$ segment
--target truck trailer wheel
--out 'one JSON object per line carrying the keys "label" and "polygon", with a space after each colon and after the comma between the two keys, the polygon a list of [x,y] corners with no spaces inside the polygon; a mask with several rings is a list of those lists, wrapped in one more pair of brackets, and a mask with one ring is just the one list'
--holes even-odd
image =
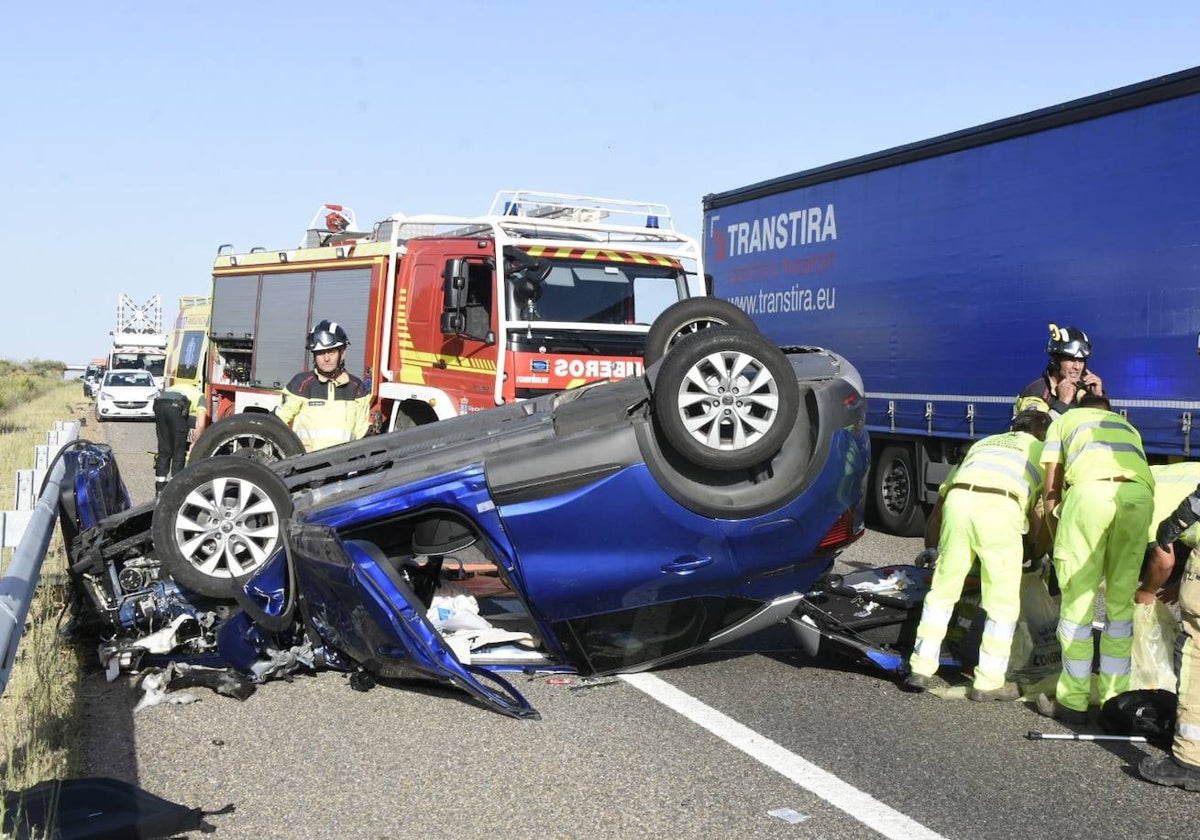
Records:
{"label": "truck trailer wheel", "polygon": [[921,484],[917,475],[913,453],[908,446],[887,446],[882,449],[872,471],[871,501],[880,527],[887,532],[902,536],[919,536],[925,527],[925,514],[921,499]]}
{"label": "truck trailer wheel", "polygon": [[221,455],[240,455],[264,464],[305,453],[304,446],[294,432],[284,423],[273,415],[264,413],[241,413],[219,420],[203,432],[190,449],[189,463],[212,456]]}
{"label": "truck trailer wheel", "polygon": [[744,469],[767,461],[777,453],[798,420],[799,390],[793,368],[782,351],[759,333],[726,327],[712,327],[678,339],[663,362],[654,385],[653,401],[657,423],[668,446],[689,462],[705,468],[728,471]]}
{"label": "truck trailer wheel", "polygon": [[671,305],[656,318],[647,334],[644,352],[644,364],[649,365],[661,359],[680,338],[710,327],[735,327],[757,333],[757,328],[750,316],[733,304],[717,298],[700,297],[681,300]]}
{"label": "truck trailer wheel", "polygon": [[167,484],[154,507],[151,531],[157,557],[174,581],[198,594],[229,600],[280,544],[283,524],[293,508],[288,488],[271,469],[242,456],[217,456],[192,464]]}

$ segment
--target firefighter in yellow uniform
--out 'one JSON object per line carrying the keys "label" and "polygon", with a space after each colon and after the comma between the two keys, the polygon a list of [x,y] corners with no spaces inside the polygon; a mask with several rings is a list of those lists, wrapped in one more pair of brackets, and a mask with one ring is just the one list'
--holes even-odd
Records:
{"label": "firefighter in yellow uniform", "polygon": [[1050,417],[1037,409],[1019,412],[1007,433],[990,436],[974,443],[961,463],[939,488],[940,525],[937,563],[930,589],[924,600],[915,646],[902,687],[910,691],[924,691],[938,668],[941,647],[954,607],[961,594],[965,577],[978,557],[981,571],[981,606],[988,613],[969,698],[976,701],[1013,700],[1020,696],[1018,687],[1005,681],[1012,641],[1020,608],[1020,585],[1024,552],[1024,536],[1029,530],[1029,511],[1044,482],[1039,458]]}
{"label": "firefighter in yellow uniform", "polygon": [[276,416],[290,425],[309,452],[365,437],[369,428],[370,395],[362,380],[344,370],[345,351],[350,342],[344,328],[335,322],[323,320],[314,327],[308,338],[307,349],[313,353],[313,370],[295,375],[283,390],[283,402],[275,410]]}
{"label": "firefighter in yellow uniform", "polygon": [[[1161,785],[1180,787],[1193,792],[1200,792],[1200,549],[1195,548],[1195,538],[1184,540],[1192,546],[1180,585],[1178,602],[1183,629],[1181,650],[1177,649],[1179,670],[1176,719],[1171,753],[1162,757],[1147,757],[1139,764],[1138,771],[1142,778]],[[1197,486],[1156,528],[1156,547],[1164,552],[1170,550],[1174,542],[1186,533],[1194,534],[1194,525],[1200,521],[1200,486]]]}
{"label": "firefighter in yellow uniform", "polygon": [[1035,706],[1041,714],[1074,724],[1087,724],[1094,650],[1092,634],[1095,599],[1102,581],[1105,585],[1106,620],[1100,637],[1099,703],[1129,689],[1131,661],[1134,596],[1146,547],[1145,540],[1153,510],[1154,481],[1145,457],[1140,435],[1126,419],[1112,411],[1107,397],[1090,395],[1050,425],[1041,457],[1046,469],[1045,517],[1054,539],[1054,563],[1062,594],[1058,636],[1064,653],[1054,699],[1039,694]]}

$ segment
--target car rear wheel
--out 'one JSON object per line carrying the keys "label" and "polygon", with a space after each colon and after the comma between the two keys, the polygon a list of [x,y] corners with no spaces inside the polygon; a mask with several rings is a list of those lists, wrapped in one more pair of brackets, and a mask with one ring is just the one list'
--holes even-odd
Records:
{"label": "car rear wheel", "polygon": [[189,456],[191,463],[210,456],[233,455],[248,457],[261,464],[269,463],[302,454],[306,451],[301,441],[291,429],[274,415],[262,413],[241,413],[219,420],[201,434],[191,448]]}
{"label": "car rear wheel", "polygon": [[199,594],[216,598],[233,598],[236,590],[263,564],[280,543],[283,525],[292,510],[291,496],[285,484],[271,469],[242,456],[215,456],[191,465],[170,481],[157,500],[152,519],[152,536],[157,556],[167,571],[179,584]]}
{"label": "car rear wheel", "polygon": [[649,365],[664,357],[672,346],[683,337],[711,327],[734,327],[757,333],[757,328],[750,316],[734,304],[717,298],[700,297],[681,300],[671,305],[656,318],[647,334],[644,353],[644,364]]}
{"label": "car rear wheel", "polygon": [[713,327],[679,339],[664,360],[655,381],[653,399],[657,423],[667,444],[687,461],[703,467],[718,470],[738,470],[766,462],[777,453],[798,420],[799,390],[793,369],[781,350],[760,334],[726,327]]}

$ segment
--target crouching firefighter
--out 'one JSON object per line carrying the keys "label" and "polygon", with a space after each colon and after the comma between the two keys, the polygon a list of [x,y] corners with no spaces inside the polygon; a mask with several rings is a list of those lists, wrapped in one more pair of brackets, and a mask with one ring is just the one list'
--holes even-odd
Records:
{"label": "crouching firefighter", "polygon": [[188,383],[178,383],[169,390],[163,392],[155,399],[153,407],[157,441],[157,452],[155,460],[155,496],[160,493],[171,477],[183,469],[190,440],[199,435],[207,424],[208,415],[203,392],[199,386]]}
{"label": "crouching firefighter", "polygon": [[1005,680],[1019,610],[1025,534],[1030,530],[1028,515],[1043,486],[1044,473],[1039,460],[1050,417],[1042,411],[1030,409],[1017,414],[1008,433],[993,435],[976,442],[939,489],[940,496],[929,528],[938,528],[938,559],[930,589],[925,598],[908,673],[901,685],[904,690],[918,692],[926,690],[939,665],[942,643],[967,574],[978,557],[981,570],[981,606],[987,614],[969,698],[976,701],[1013,700],[1020,696],[1018,686]]}
{"label": "crouching firefighter", "polygon": [[290,425],[305,447],[310,452],[364,437],[370,428],[370,395],[362,380],[346,371],[344,366],[346,350],[350,343],[344,328],[336,322],[323,320],[315,325],[309,335],[306,346],[313,356],[313,369],[296,374],[282,391],[283,403],[275,408],[275,415]]}

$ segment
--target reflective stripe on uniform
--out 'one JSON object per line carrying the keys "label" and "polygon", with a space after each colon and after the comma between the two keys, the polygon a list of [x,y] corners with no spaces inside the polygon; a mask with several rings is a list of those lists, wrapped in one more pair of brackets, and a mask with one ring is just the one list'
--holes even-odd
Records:
{"label": "reflective stripe on uniform", "polygon": [[1175,728],[1175,734],[1180,737],[1195,741],[1200,741],[1200,725],[1177,721]]}
{"label": "reflective stripe on uniform", "polygon": [[1090,677],[1092,670],[1092,656],[1085,659],[1070,659],[1064,656],[1062,661],[1064,670],[1076,679],[1084,679]]}
{"label": "reflective stripe on uniform", "polygon": [[999,622],[988,618],[985,623],[983,633],[987,636],[1001,640],[1011,640],[1015,634],[1016,622]]}
{"label": "reflective stripe on uniform", "polygon": [[926,604],[921,614],[921,621],[929,621],[943,624],[947,624],[950,620],[952,616],[952,610],[945,610]]}
{"label": "reflective stripe on uniform", "polygon": [[1072,641],[1081,641],[1090,639],[1092,635],[1092,627],[1091,623],[1079,624],[1063,619],[1059,620],[1058,630],[1060,637]]}
{"label": "reflective stripe on uniform", "polygon": [[1114,675],[1122,675],[1129,674],[1131,670],[1131,657],[1118,657],[1101,654],[1099,664],[1100,673]]}
{"label": "reflective stripe on uniform", "polygon": [[1133,634],[1133,619],[1116,621],[1108,620],[1105,625],[1104,632],[1112,638],[1131,638]]}

